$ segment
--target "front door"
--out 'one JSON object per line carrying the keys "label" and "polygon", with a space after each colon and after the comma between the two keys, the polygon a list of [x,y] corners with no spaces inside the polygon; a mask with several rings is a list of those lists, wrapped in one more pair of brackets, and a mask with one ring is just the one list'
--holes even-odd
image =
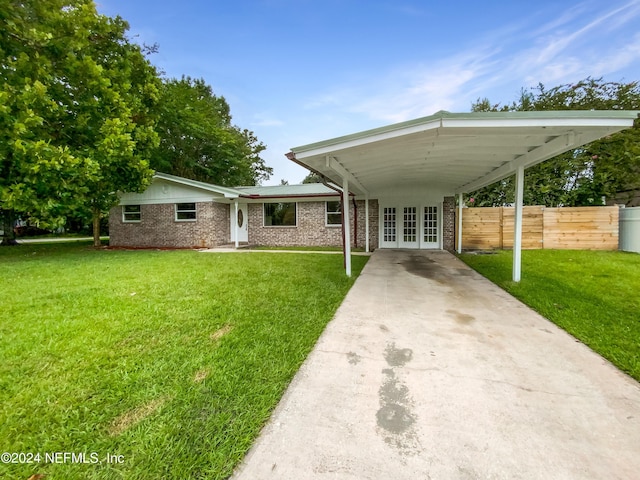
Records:
{"label": "front door", "polygon": [[231,215],[231,242],[236,242],[236,231],[238,235],[238,242],[248,242],[248,212],[247,203],[238,203],[237,216],[234,203],[230,205]]}

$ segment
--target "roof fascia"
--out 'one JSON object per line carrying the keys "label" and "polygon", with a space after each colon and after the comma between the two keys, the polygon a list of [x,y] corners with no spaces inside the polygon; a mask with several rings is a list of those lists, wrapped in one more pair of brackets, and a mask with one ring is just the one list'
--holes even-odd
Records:
{"label": "roof fascia", "polygon": [[442,111],[430,116],[364,131],[319,142],[291,148],[291,152],[295,154],[296,161],[312,156],[332,153],[338,150],[350,148],[392,138],[435,129],[439,127],[480,127],[549,126],[629,126],[628,121],[637,118],[640,111],[620,110],[565,110],[561,111],[492,112],[453,113]]}
{"label": "roof fascia", "polygon": [[329,154],[337,151],[395,138],[416,133],[437,129],[442,125],[439,119],[437,120],[432,120],[427,123],[411,124],[397,128],[400,124],[362,132],[299,147],[292,148],[291,152],[295,154],[296,161],[309,157]]}

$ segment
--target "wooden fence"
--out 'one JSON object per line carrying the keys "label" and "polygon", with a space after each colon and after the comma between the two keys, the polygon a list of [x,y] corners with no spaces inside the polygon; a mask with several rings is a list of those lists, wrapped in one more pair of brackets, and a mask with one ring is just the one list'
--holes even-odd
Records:
{"label": "wooden fence", "polygon": [[[550,249],[617,250],[619,242],[619,206],[587,207],[558,207],[526,206],[523,209],[522,249]],[[514,227],[514,207],[476,208],[463,208],[462,249],[500,249],[513,247]]]}

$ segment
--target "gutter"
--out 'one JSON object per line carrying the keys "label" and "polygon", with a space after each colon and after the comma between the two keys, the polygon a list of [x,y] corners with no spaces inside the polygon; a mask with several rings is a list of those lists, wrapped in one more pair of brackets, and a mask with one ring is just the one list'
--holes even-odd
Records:
{"label": "gutter", "polygon": [[341,194],[343,190],[334,184],[329,184],[326,176],[317,170],[314,169],[303,163],[297,159],[294,152],[291,151],[284,155],[290,160],[302,167],[310,171],[315,174],[321,179],[321,183],[330,188]]}

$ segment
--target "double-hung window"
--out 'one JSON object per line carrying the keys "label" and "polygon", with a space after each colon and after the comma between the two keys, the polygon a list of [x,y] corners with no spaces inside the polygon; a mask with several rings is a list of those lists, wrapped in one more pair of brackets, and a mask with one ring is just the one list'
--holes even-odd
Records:
{"label": "double-hung window", "polygon": [[132,223],[141,221],[141,205],[124,205],[122,209],[123,221],[125,223]]}
{"label": "double-hung window", "polygon": [[197,212],[195,203],[176,203],[175,206],[175,221],[196,221]]}
{"label": "double-hung window", "polygon": [[341,201],[326,201],[326,226],[342,226],[342,218]]}

